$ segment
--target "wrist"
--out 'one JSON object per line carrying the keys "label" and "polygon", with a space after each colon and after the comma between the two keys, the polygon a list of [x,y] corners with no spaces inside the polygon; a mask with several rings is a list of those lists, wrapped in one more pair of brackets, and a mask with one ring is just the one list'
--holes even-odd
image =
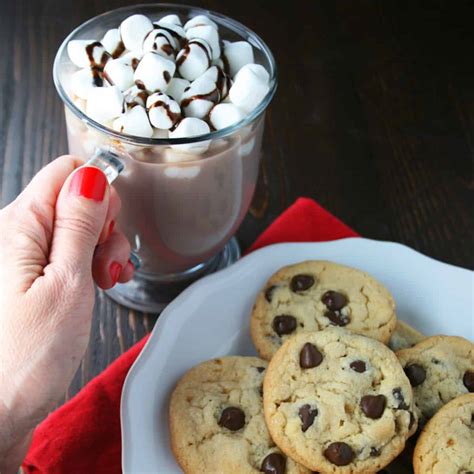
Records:
{"label": "wrist", "polygon": [[20,465],[27,453],[32,437],[33,429],[27,429],[26,426],[20,427],[16,416],[6,406],[0,398],[0,473],[5,474],[16,474]]}

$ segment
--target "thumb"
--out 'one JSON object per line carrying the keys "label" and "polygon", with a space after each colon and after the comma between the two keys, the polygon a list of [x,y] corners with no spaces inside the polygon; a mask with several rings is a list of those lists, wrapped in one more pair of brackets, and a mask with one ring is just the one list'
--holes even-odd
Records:
{"label": "thumb", "polygon": [[82,167],[75,170],[66,180],[60,192],[56,203],[54,227],[50,253],[50,263],[57,266],[64,266],[76,272],[81,271],[90,272],[95,248],[98,242],[106,218],[109,201],[109,188],[107,180],[103,172],[96,167]]}

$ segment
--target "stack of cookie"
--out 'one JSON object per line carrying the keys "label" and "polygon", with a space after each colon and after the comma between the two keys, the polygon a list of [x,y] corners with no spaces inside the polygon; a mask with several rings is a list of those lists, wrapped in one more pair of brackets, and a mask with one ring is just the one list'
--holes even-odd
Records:
{"label": "stack of cookie", "polygon": [[407,439],[429,420],[416,446],[413,462],[415,474],[474,472],[474,393],[474,344],[460,337],[440,336],[427,338],[396,319],[394,299],[386,288],[364,272],[326,261],[308,261],[282,269],[272,276],[258,296],[251,317],[251,335],[260,357],[225,357],[206,362],[190,370],[179,382],[171,398],[170,423],[172,449],[180,466],[187,474],[264,473],[270,474],[297,473],[376,473],[387,467],[403,450]]}

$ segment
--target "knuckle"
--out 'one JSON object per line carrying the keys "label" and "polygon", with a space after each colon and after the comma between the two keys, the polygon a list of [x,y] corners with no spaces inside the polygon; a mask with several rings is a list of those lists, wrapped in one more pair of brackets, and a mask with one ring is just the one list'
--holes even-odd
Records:
{"label": "knuckle", "polygon": [[85,239],[89,240],[97,238],[97,230],[95,224],[91,219],[86,216],[57,216],[55,224],[55,228],[58,230],[64,230],[72,232]]}

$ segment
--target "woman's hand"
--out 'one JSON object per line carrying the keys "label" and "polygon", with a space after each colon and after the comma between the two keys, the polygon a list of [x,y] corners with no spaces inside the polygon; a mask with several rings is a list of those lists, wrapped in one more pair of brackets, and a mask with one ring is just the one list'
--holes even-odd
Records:
{"label": "woman's hand", "polygon": [[99,169],[90,167],[76,169],[81,163],[76,157],[64,156],[54,161],[39,172],[16,200],[0,212],[0,472],[4,473],[17,467],[26,452],[30,432],[49,412],[65,392],[83,356],[88,343],[94,299],[93,278],[101,288],[111,288],[117,281],[126,282],[133,276],[133,267],[129,260],[130,246],[124,235],[113,226],[120,207],[120,199]]}

